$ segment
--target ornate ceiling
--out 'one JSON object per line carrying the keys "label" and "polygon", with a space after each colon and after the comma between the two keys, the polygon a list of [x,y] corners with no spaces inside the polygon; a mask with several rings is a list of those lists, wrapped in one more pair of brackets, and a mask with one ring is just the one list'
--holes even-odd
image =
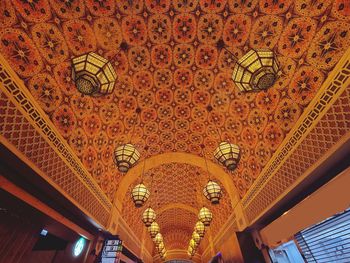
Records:
{"label": "ornate ceiling", "polygon": [[[222,138],[239,145],[243,153],[237,170],[230,174],[242,198],[316,93],[329,73],[350,45],[350,3],[346,0],[256,0],[176,1],[52,0],[13,0],[3,2],[0,6],[0,50],[34,97],[109,198],[113,200],[123,175],[116,171],[111,155],[115,146],[130,141],[136,145],[144,158],[168,152],[184,152],[201,155],[200,145],[204,144],[208,158],[212,159],[212,152]],[[152,200],[156,210],[173,203],[181,203],[198,210],[200,206],[199,181],[203,186],[206,174],[198,168],[180,164],[161,165],[147,173],[145,179],[150,178],[149,174],[154,173],[154,189],[158,189]],[[280,63],[281,74],[274,86],[265,92],[241,94],[231,80],[230,74],[236,59],[226,49],[220,49],[217,44],[221,39],[232,53],[239,57],[252,48],[269,48],[275,52]],[[70,59],[92,50],[110,60],[118,75],[114,93],[104,97],[90,97],[81,95],[76,89],[71,78]],[[164,216],[173,212],[183,226],[179,231],[187,233],[192,226],[194,213],[178,208],[178,214],[171,210],[164,210],[164,214],[159,214],[161,228],[167,230],[176,244],[181,244],[181,234],[171,233],[172,221]],[[142,231],[139,210],[135,210],[126,194],[122,214],[138,235]],[[231,202],[225,193],[221,206],[215,208],[212,228],[216,233],[231,213]],[[138,106],[142,110],[138,119],[134,111]],[[135,131],[131,139],[130,133],[135,122]]]}

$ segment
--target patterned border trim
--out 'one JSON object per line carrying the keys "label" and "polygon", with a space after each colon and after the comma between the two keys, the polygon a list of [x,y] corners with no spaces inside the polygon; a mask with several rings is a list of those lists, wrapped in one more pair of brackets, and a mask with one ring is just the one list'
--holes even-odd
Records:
{"label": "patterned border trim", "polygon": [[91,191],[108,212],[112,209],[112,204],[107,197],[102,191],[87,170],[83,166],[78,158],[64,140],[42,110],[37,104],[34,99],[25,87],[23,82],[18,77],[14,71],[10,67],[1,54],[0,57],[0,63],[2,66],[2,71],[0,77],[0,81],[3,85],[5,91],[16,106],[26,117],[35,128],[53,148],[71,169],[85,186]]}
{"label": "patterned border trim", "polygon": [[258,178],[242,199],[242,203],[245,209],[258,194],[268,182],[278,171],[281,166],[311,131],[328,110],[343,92],[350,81],[350,47],[346,52],[323,84],[313,100],[299,119],[297,123],[282,143],[263,170]]}

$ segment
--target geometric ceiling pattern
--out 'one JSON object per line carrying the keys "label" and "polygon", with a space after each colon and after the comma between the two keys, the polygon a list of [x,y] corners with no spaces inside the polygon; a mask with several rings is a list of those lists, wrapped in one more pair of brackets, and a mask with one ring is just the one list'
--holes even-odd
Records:
{"label": "geometric ceiling pattern", "polygon": [[[0,8],[0,51],[62,135],[109,198],[113,200],[123,175],[117,172],[112,160],[114,146],[131,141],[145,158],[167,152],[184,152],[201,155],[201,144],[205,144],[205,152],[209,159],[222,138],[240,146],[242,154],[238,168],[230,175],[242,198],[316,93],[329,73],[350,45],[350,5],[348,0],[241,0],[224,1],[191,0],[157,1],[74,0],[68,1],[50,0],[23,1],[22,0],[2,1]],[[206,180],[205,172],[198,168],[177,164],[169,164],[157,167],[147,172],[145,182],[154,172],[154,185],[158,192],[153,194],[152,206],[158,209],[172,203],[182,203],[199,210],[201,204],[199,182],[203,186]],[[264,92],[241,94],[230,78],[236,60],[252,48],[268,48],[274,51],[280,63],[280,77],[273,87]],[[71,58],[93,51],[110,60],[117,74],[117,79],[114,92],[108,96],[94,97],[84,96],[77,91],[71,76]],[[124,200],[123,215],[138,235],[142,229],[140,222],[140,210],[134,213],[128,193]],[[214,208],[213,229],[219,228],[231,212],[229,196],[225,193],[220,206]],[[164,219],[164,230],[172,224]],[[141,108],[141,114],[135,115],[136,108]],[[180,237],[169,230],[169,236]],[[220,46],[221,41],[225,44],[226,50]],[[130,135],[133,125],[136,130]]]}

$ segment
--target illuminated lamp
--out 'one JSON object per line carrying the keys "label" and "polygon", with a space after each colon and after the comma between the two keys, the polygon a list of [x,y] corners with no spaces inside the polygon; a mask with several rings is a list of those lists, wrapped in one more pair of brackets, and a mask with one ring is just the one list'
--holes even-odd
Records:
{"label": "illuminated lamp", "polygon": [[271,50],[265,49],[260,49],[258,50],[251,50],[238,60],[235,65],[233,70],[232,77],[233,80],[239,89],[243,92],[254,91],[258,91],[265,90],[271,87],[275,82],[278,76],[278,69],[279,69],[277,60],[274,54]]}
{"label": "illuminated lamp", "polygon": [[208,208],[204,207],[202,207],[199,212],[198,217],[198,218],[205,226],[209,226],[211,222],[212,218],[212,214],[210,210]]}
{"label": "illuminated lamp", "polygon": [[162,242],[160,243],[156,246],[158,251],[160,252],[165,248],[164,243],[165,242]]}
{"label": "illuminated lamp", "polygon": [[236,168],[239,161],[240,155],[240,150],[238,146],[234,144],[231,144],[227,142],[221,142],[214,152],[214,156],[218,162],[224,166],[229,170],[232,171]]}
{"label": "illuminated lamp", "polygon": [[148,230],[150,234],[151,238],[155,238],[155,236],[159,233],[160,229],[159,225],[154,220],[150,226],[149,228],[148,226]]}
{"label": "illuminated lamp", "polygon": [[190,248],[191,246],[195,251],[198,246],[198,244],[192,239],[191,239],[189,244]]}
{"label": "illuminated lamp", "polygon": [[192,239],[198,244],[200,243],[201,238],[197,232],[195,230],[192,235]]}
{"label": "illuminated lamp", "polygon": [[219,201],[222,196],[222,191],[220,185],[215,182],[216,181],[211,180],[210,179],[205,187],[204,186],[203,192],[204,196],[213,204],[219,204]]}
{"label": "illuminated lamp", "polygon": [[88,53],[72,59],[72,77],[75,82],[77,89],[82,93],[86,95],[101,94],[109,94],[113,92],[115,81],[117,77],[111,63],[106,59],[100,56],[93,52]]}
{"label": "illuminated lamp", "polygon": [[159,233],[155,236],[154,241],[157,247],[160,243],[164,242],[163,241],[163,238],[161,233]]}
{"label": "illuminated lamp", "polygon": [[133,188],[131,192],[131,197],[135,205],[135,207],[141,207],[148,199],[150,195],[150,192],[143,183],[140,183]]}
{"label": "illuminated lamp", "polygon": [[117,166],[119,171],[123,173],[126,173],[130,168],[134,166],[139,159],[140,158],[140,154],[139,152],[132,144],[128,143],[129,144],[122,145],[117,147],[114,151],[114,159],[115,163]]}
{"label": "illuminated lamp", "polygon": [[[143,212],[142,219],[143,223],[147,226],[146,227],[152,226],[150,225],[155,221],[156,217],[156,215],[155,211],[151,208],[150,207],[148,208]],[[157,237],[157,236],[159,233],[155,236]]]}
{"label": "illuminated lamp", "polygon": [[198,221],[195,226],[194,230],[197,232],[200,237],[204,237],[205,233],[205,228],[204,224],[200,221]]}

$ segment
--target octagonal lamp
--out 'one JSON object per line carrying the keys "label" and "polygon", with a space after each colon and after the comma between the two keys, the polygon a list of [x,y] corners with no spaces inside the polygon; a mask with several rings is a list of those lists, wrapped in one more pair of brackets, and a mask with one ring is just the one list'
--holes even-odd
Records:
{"label": "octagonal lamp", "polygon": [[135,205],[135,207],[139,208],[140,207],[147,201],[150,195],[150,192],[143,183],[140,183],[133,188],[131,192],[131,197]]}
{"label": "octagonal lamp", "polygon": [[117,147],[114,152],[114,159],[115,163],[117,166],[119,171],[123,173],[126,173],[130,168],[134,166],[139,159],[140,158],[140,154],[139,152],[132,144],[128,143],[129,144],[122,145]]}
{"label": "octagonal lamp", "polygon": [[214,152],[214,156],[218,162],[231,171],[235,170],[238,164],[240,157],[240,150],[238,146],[234,144],[231,144],[227,142],[221,142]]}
{"label": "octagonal lamp", "polygon": [[155,236],[154,241],[156,246],[157,246],[161,243],[163,242],[163,238],[161,233],[159,233]]}
{"label": "octagonal lamp", "polygon": [[[155,221],[156,217],[156,215],[155,211],[151,208],[150,207],[148,208],[144,211],[142,216],[142,220],[146,227],[152,226],[150,225]],[[157,237],[157,236],[159,233],[155,236]]]}
{"label": "octagonal lamp", "polygon": [[160,229],[160,228],[157,222],[154,221],[150,226],[149,228],[148,226],[148,230],[150,234],[151,238],[155,238],[155,236],[159,233]]}
{"label": "octagonal lamp", "polygon": [[206,207],[202,207],[199,212],[198,217],[198,218],[205,226],[209,226],[212,220],[212,215],[211,211],[207,208]]}
{"label": "octagonal lamp", "polygon": [[257,50],[251,50],[238,60],[234,67],[233,72],[232,78],[237,86],[241,92],[266,90],[274,84],[278,76],[278,63],[276,58],[274,54],[271,50],[265,49],[261,49]]}
{"label": "octagonal lamp", "polygon": [[204,224],[200,221],[199,220],[196,224],[194,229],[198,234],[201,238],[203,238],[205,234],[205,228]]}
{"label": "octagonal lamp", "polygon": [[197,232],[195,230],[192,235],[192,239],[198,244],[200,243],[201,238]]}
{"label": "octagonal lamp", "polygon": [[197,250],[195,249],[199,246],[198,245],[192,238],[189,243],[189,246],[193,248],[193,250]]}
{"label": "octagonal lamp", "polygon": [[111,63],[106,59],[100,56],[93,52],[88,53],[72,59],[72,77],[79,91],[80,92],[86,95],[101,94],[108,94],[113,92],[115,81],[117,77]]}
{"label": "octagonal lamp", "polygon": [[215,182],[216,181],[211,180],[210,179],[205,187],[204,186],[203,192],[204,196],[213,204],[219,204],[219,201],[222,196],[222,191],[220,185]]}

